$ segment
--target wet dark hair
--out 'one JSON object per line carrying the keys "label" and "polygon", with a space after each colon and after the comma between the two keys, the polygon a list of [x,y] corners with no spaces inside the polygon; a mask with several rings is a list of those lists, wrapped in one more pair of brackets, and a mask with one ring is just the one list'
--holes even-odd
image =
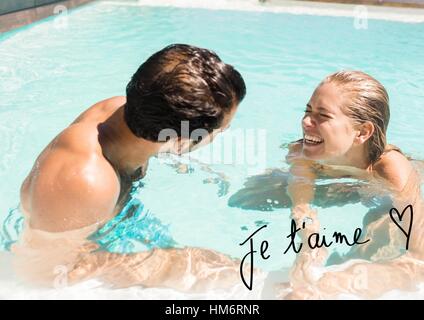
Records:
{"label": "wet dark hair", "polygon": [[245,83],[240,73],[230,65],[223,63],[215,53],[209,50],[182,44],[172,44],[154,54],[144,62],[133,76],[126,89],[127,99],[125,107],[125,120],[132,133],[139,137],[152,141],[158,141],[159,132],[164,129],[173,129],[181,138],[181,121],[189,121],[189,135],[196,129],[204,129],[209,133],[221,126],[225,114],[229,113],[235,106],[241,102],[246,93]]}

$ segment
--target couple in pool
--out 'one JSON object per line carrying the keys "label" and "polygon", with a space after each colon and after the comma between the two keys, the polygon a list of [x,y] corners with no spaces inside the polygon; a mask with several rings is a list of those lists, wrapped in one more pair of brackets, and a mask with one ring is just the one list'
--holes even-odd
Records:
{"label": "couple in pool", "polygon": [[[181,155],[212,142],[217,135],[228,127],[246,93],[245,84],[241,75],[231,66],[222,62],[216,54],[206,49],[177,44],[169,46],[154,54],[140,66],[127,86],[126,97],[114,97],[100,102],[89,108],[49,143],[39,156],[21,188],[21,209],[26,218],[24,232],[13,248],[16,270],[21,277],[33,282],[52,285],[58,272],[57,266],[63,266],[69,283],[96,277],[118,287],[137,285],[148,287],[168,287],[184,291],[204,291],[216,288],[228,288],[240,283],[239,261],[217,252],[200,248],[160,248],[132,254],[120,254],[106,251],[87,239],[123,210],[131,198],[133,183],[144,177],[150,157],[165,153]],[[375,183],[377,189],[388,188],[395,204],[411,203],[411,194],[416,194],[414,205],[419,205],[419,189],[418,174],[412,163],[400,150],[386,143],[386,132],[389,120],[389,102],[386,90],[377,80],[360,71],[340,71],[327,77],[318,85],[307,104],[302,122],[303,138],[290,145],[287,160],[292,165],[286,193],[290,196],[293,219],[300,223],[307,221],[307,227],[301,233],[302,238],[319,229],[317,213],[311,206],[314,196],[314,179],[321,175],[336,177],[350,176]],[[325,298],[348,292],[373,297],[391,289],[411,288],[424,274],[419,262],[422,258],[423,240],[419,238],[421,221],[420,215],[415,217],[409,251],[374,263],[369,263],[369,258],[402,245],[404,239],[399,229],[393,229],[386,210],[384,215],[370,217],[366,223],[367,236],[376,238],[370,245],[358,248],[351,257],[365,258],[339,272],[327,271],[318,280],[313,277],[312,267],[322,265],[327,256],[324,250],[307,250],[299,254],[291,271],[289,283],[283,284],[278,292],[281,298]],[[358,265],[366,272],[367,288],[352,287]],[[181,121],[188,121],[190,136],[181,134]],[[177,136],[162,139],[161,132],[172,129]],[[377,238],[383,238],[388,243],[377,243]],[[200,133],[192,140],[193,132]],[[365,193],[374,192],[371,186]]]}

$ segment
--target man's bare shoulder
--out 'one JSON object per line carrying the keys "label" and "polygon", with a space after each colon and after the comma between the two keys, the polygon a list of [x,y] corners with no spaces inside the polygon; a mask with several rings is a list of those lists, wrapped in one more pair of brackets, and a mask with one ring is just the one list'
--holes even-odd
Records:
{"label": "man's bare shoulder", "polygon": [[73,121],[71,125],[76,123],[85,122],[99,122],[103,121],[120,107],[126,103],[126,96],[115,96],[98,102],[90,107],[82,113]]}
{"label": "man's bare shoulder", "polygon": [[58,167],[41,166],[38,170],[29,180],[29,188],[22,188],[22,202],[26,198],[26,208],[30,215],[31,226],[38,229],[55,232],[77,229],[97,223],[101,223],[111,218],[119,196],[120,188],[118,179],[111,170],[95,157],[88,158],[78,155],[62,153],[69,158]]}
{"label": "man's bare shoulder", "polygon": [[83,124],[75,124],[67,128],[58,136],[54,142],[54,146],[49,150],[46,158],[50,157],[54,158],[54,162],[60,167],[59,175],[61,176],[65,173],[76,174],[86,182],[94,183],[113,182],[119,182],[116,172],[112,166],[103,155],[102,148],[98,141],[98,133],[89,125]]}
{"label": "man's bare shoulder", "polygon": [[[42,162],[54,162],[60,169],[60,173],[77,170],[83,176],[85,172],[98,173],[105,178],[110,176],[117,177],[113,168],[103,155],[102,148],[98,140],[98,130],[90,124],[84,123],[76,123],[63,130],[50,144],[48,148],[43,153],[43,157]],[[44,163],[39,163],[42,168]]]}
{"label": "man's bare shoulder", "polygon": [[41,153],[21,188],[21,206],[30,216],[31,225],[36,228],[54,232],[75,229],[106,220],[110,218],[116,206],[120,191],[120,182],[115,170],[103,155],[102,148],[98,140],[98,125],[125,103],[126,97],[115,97],[99,102],[80,115],[72,124],[57,135]]}
{"label": "man's bare shoulder", "polygon": [[[25,181],[21,191],[22,201],[30,213],[32,225],[41,229],[53,231],[79,228],[109,218],[117,202],[120,190],[119,180],[114,169],[103,156],[96,135],[91,127],[85,124],[73,124],[57,136],[39,158],[29,176]],[[69,222],[64,224],[63,219]]]}
{"label": "man's bare shoulder", "polygon": [[89,155],[91,156],[95,154],[101,155],[102,151],[101,147],[98,140],[98,132],[97,125],[93,123],[79,122],[71,125],[62,131],[50,144],[50,151],[65,151],[70,152],[74,154]]}

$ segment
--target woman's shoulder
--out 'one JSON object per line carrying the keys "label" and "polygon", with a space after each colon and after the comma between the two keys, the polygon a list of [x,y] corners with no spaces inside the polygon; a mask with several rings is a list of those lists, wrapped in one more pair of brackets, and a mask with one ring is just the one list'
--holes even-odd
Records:
{"label": "woman's shoulder", "polygon": [[412,165],[406,156],[397,149],[392,149],[384,153],[380,158],[373,166],[373,171],[380,177],[386,180],[395,188],[400,191],[404,188],[407,183],[411,173],[414,170]]}

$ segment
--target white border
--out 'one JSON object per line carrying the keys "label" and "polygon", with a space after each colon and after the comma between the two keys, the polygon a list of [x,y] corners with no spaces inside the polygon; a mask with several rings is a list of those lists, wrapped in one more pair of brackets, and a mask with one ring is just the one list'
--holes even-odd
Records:
{"label": "white border", "polygon": [[[330,3],[322,3],[303,1],[289,1],[273,0],[261,3],[257,0],[160,0],[134,0],[130,1],[102,1],[101,4],[120,6],[130,6],[139,7],[143,6],[166,7],[191,8],[197,8],[215,10],[225,10],[248,11],[263,12],[286,13],[298,15],[310,15],[327,16],[350,17],[354,18],[357,12],[358,5]],[[412,23],[424,23],[424,9],[366,6],[367,10],[367,18],[372,19],[385,20]]]}

